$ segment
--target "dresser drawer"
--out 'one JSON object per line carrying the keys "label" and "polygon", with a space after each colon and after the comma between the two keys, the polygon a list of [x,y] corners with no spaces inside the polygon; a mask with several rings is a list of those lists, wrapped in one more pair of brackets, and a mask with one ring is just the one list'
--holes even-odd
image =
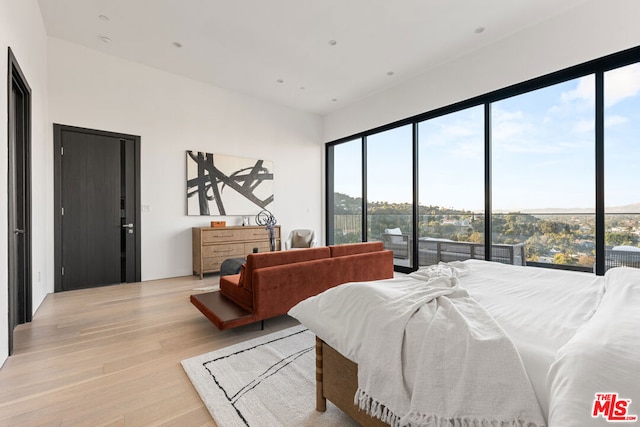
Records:
{"label": "dresser drawer", "polygon": [[246,229],[238,230],[239,235],[241,236],[241,240],[247,241],[256,240],[262,240],[270,238],[268,232],[265,228],[250,228]]}
{"label": "dresser drawer", "polygon": [[253,252],[253,248],[258,248],[258,253],[269,252],[270,250],[270,242],[258,241],[257,242],[253,242],[247,243],[244,244],[244,248],[245,254],[249,254]]}
{"label": "dresser drawer", "polygon": [[245,256],[245,245],[242,243],[230,243],[232,244],[218,245],[202,245],[202,257],[204,258],[223,257],[227,258]]}
{"label": "dresser drawer", "polygon": [[[219,271],[222,263],[230,257],[216,257],[212,258],[202,258],[202,267],[204,272],[215,272]],[[236,257],[231,258],[240,258],[240,256]]]}
{"label": "dresser drawer", "polygon": [[[214,229],[207,229],[202,231],[202,243],[232,242],[234,241],[269,240],[269,231],[264,227],[248,227],[249,228],[226,229],[228,228]],[[280,238],[280,228],[276,227],[274,230],[274,238]]]}
{"label": "dresser drawer", "polygon": [[229,242],[243,240],[240,235],[239,230],[222,228],[218,230],[216,229],[209,229],[202,231],[202,244],[208,243]]}

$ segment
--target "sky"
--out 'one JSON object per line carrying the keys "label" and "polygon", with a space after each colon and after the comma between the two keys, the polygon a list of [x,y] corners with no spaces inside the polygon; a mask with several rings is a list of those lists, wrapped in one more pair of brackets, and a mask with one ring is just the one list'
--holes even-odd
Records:
{"label": "sky", "polygon": [[[529,209],[554,208],[595,208],[595,194],[594,77],[591,75],[492,103],[492,203],[495,210],[525,211]],[[484,204],[484,175],[483,106],[478,106],[419,123],[419,204],[482,211]],[[605,206],[619,206],[640,202],[640,63],[605,72]],[[412,193],[411,142],[411,125],[367,137],[368,197],[370,201],[410,202]],[[360,140],[335,146],[335,191],[359,197],[361,192]]]}

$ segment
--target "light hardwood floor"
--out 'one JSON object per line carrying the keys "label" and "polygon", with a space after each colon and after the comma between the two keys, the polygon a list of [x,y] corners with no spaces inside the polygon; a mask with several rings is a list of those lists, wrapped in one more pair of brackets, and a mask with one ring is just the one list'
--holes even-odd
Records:
{"label": "light hardwood floor", "polygon": [[285,316],[265,321],[265,331],[260,330],[259,323],[221,332],[188,301],[194,287],[217,285],[219,277],[209,275],[202,281],[192,276],[130,284],[125,284],[48,295],[30,323],[18,327],[15,332],[14,351],[0,370],[0,426],[211,426],[215,425],[180,365],[181,360],[298,324],[295,320]]}

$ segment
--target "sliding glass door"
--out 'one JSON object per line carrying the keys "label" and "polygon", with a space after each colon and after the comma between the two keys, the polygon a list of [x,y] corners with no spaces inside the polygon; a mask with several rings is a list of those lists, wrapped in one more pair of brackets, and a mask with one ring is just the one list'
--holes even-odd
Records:
{"label": "sliding glass door", "polygon": [[[492,244],[524,245],[526,262],[585,267],[592,270],[595,263],[594,229],[595,225],[595,142],[594,128],[595,108],[595,88],[593,74],[496,102],[491,105],[492,181]],[[509,256],[505,253],[497,256]]]}
{"label": "sliding glass door", "polygon": [[367,241],[383,241],[386,248],[394,251],[394,262],[396,266],[410,267],[414,265],[412,257],[413,231],[413,145],[412,126],[408,125],[371,135],[366,138],[367,192]]}
{"label": "sliding glass door", "polygon": [[462,260],[472,258],[484,259],[484,143],[484,112],[482,106],[470,108],[423,121],[418,124],[419,218],[419,234],[418,255],[419,266],[436,264],[442,261]]}
{"label": "sliding glass door", "polygon": [[605,269],[620,266],[640,268],[640,64],[637,63],[606,72],[604,77],[605,187]]}
{"label": "sliding glass door", "polygon": [[354,243],[363,241],[362,218],[362,139],[357,139],[333,146],[329,151],[332,168],[332,188],[330,192],[328,201],[332,209],[332,219],[333,225],[329,240],[330,244]]}

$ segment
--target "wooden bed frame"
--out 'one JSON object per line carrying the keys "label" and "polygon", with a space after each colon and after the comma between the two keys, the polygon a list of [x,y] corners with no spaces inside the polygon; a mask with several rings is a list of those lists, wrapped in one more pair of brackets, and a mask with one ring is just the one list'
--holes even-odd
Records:
{"label": "wooden bed frame", "polygon": [[316,336],[316,410],[322,412],[326,411],[326,399],[330,401],[361,425],[369,427],[388,427],[388,424],[370,416],[361,410],[353,403],[357,387],[357,378],[358,366]]}

